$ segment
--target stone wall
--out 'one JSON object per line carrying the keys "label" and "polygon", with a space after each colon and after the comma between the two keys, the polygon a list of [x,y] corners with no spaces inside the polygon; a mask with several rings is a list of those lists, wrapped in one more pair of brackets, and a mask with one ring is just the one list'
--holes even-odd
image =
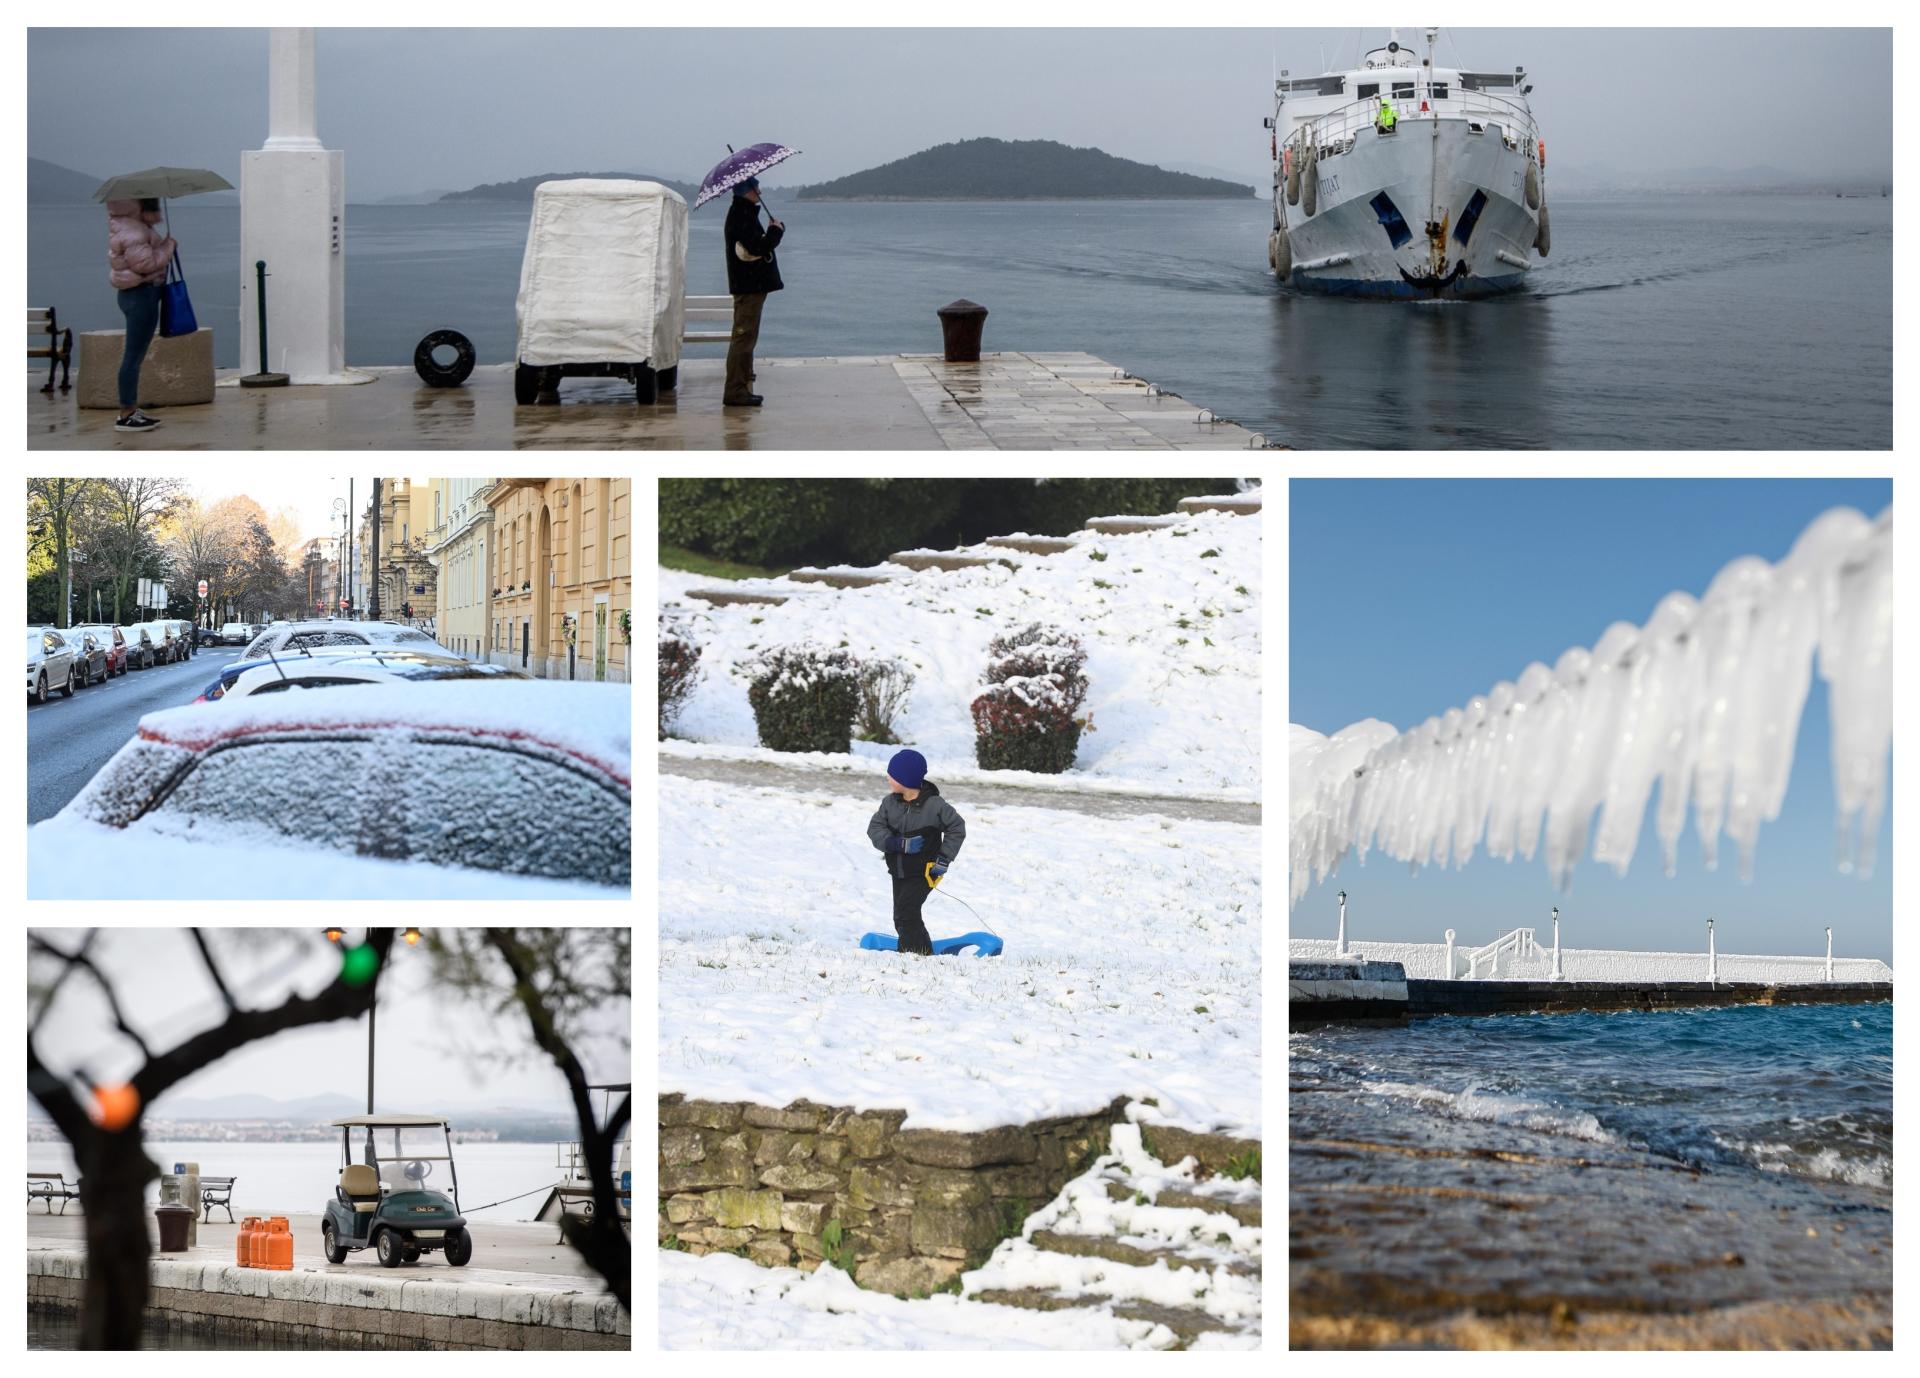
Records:
{"label": "stone wall", "polygon": [[1107,1147],[1110,1127],[1124,1119],[1124,1097],[1091,1114],[969,1132],[902,1128],[905,1111],[862,1111],[798,1101],[780,1110],[755,1104],[709,1102],[671,1094],[659,1097],[659,1237],[663,1245],[700,1253],[730,1250],[768,1266],[818,1267],[830,1254],[863,1286],[907,1297],[938,1290],[978,1263]]}

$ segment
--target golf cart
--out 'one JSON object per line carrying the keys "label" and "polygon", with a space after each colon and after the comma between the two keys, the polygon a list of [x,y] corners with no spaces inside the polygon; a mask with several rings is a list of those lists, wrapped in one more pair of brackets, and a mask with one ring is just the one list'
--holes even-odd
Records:
{"label": "golf cart", "polygon": [[[324,1252],[330,1264],[344,1263],[348,1252],[373,1247],[382,1265],[390,1268],[417,1261],[422,1253],[443,1250],[449,1266],[464,1266],[472,1256],[472,1241],[459,1207],[457,1181],[447,1120],[437,1116],[384,1114],[356,1116],[330,1122],[342,1130],[343,1164],[333,1199],[326,1203],[322,1223]],[[446,1191],[427,1186],[444,1163]]]}
{"label": "golf cart", "polygon": [[639,404],[653,404],[661,392],[675,392],[685,316],[684,283],[688,209],[683,198],[658,182],[585,178],[543,182],[536,188],[517,301],[518,335],[514,389],[516,403],[555,402],[562,377],[616,377],[633,383]]}

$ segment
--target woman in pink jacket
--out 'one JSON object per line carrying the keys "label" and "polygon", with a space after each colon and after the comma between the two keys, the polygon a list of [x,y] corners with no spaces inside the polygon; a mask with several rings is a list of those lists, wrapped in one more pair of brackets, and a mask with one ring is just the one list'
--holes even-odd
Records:
{"label": "woman in pink jacket", "polygon": [[108,202],[110,283],[118,290],[118,303],[126,322],[123,357],[118,374],[119,416],[114,429],[131,432],[152,430],[161,424],[137,409],[140,368],[159,324],[162,288],[176,248],[175,241],[156,228],[161,217],[157,197],[138,200],[113,200]]}

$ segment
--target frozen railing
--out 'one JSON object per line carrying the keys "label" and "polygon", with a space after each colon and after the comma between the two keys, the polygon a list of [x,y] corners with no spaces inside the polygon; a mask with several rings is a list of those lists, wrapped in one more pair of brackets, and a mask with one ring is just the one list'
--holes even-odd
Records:
{"label": "frozen railing", "polygon": [[[1524,103],[1484,91],[1452,87],[1446,97],[1430,103],[1432,109],[1421,111],[1419,98],[1389,96],[1401,127],[1394,137],[1411,134],[1410,123],[1432,119],[1466,120],[1484,126],[1487,134],[1493,136],[1497,125],[1500,136],[1514,141],[1530,159],[1537,156],[1538,131],[1530,110]],[[1376,126],[1383,98],[1375,96],[1347,103],[1323,114],[1309,118],[1282,143],[1297,159],[1303,156],[1309,140],[1324,152],[1338,145],[1343,152],[1351,140]]]}
{"label": "frozen railing", "polygon": [[1497,979],[1500,975],[1500,957],[1506,953],[1512,961],[1529,961],[1541,954],[1535,939],[1535,930],[1531,928],[1517,928],[1504,934],[1493,942],[1480,948],[1467,950],[1461,953],[1467,964],[1466,974],[1469,979],[1480,979],[1482,965],[1486,965],[1488,977]]}

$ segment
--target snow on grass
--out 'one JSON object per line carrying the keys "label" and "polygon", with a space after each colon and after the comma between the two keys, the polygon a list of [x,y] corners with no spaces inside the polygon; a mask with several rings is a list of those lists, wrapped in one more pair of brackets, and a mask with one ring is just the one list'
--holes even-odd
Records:
{"label": "snow on grass", "polygon": [[765,1268],[730,1254],[691,1255],[661,1250],[659,1287],[659,1346],[666,1349],[1070,1349],[1166,1348],[1174,1337],[1165,1327],[1146,1322],[1120,1320],[1100,1310],[1040,1312],[967,1301],[949,1294],[911,1301],[860,1288],[840,1269],[823,1265],[810,1274],[791,1268]]}
{"label": "snow on grass", "polygon": [[[703,650],[699,681],[675,726],[676,735],[698,742],[758,747],[745,678],[733,668],[767,647],[809,640],[848,648],[860,657],[898,656],[907,662],[917,679],[894,734],[928,756],[936,780],[975,763],[970,703],[983,690],[989,640],[1037,620],[1057,624],[1081,638],[1086,650],[1092,730],[1083,733],[1072,777],[1129,782],[1135,788],[1252,792],[1259,782],[1261,518],[1205,513],[1152,533],[1118,536],[1087,534],[1072,551],[1039,558],[982,546],[974,549],[1023,561],[1017,570],[998,565],[959,571],[929,571],[863,590],[751,580],[734,587],[775,589],[791,598],[783,605],[708,605],[685,594],[714,580],[661,569],[661,606]],[[871,748],[884,759],[895,748]]]}
{"label": "snow on grass", "polygon": [[1111,819],[1025,807],[970,806],[964,788],[946,794],[968,821],[967,840],[947,880],[924,911],[935,938],[991,927],[1007,941],[1005,956],[928,959],[858,949],[864,931],[892,933],[890,880],[864,829],[877,802],[736,786],[664,776],[660,782],[660,1091],[781,1106],[798,1097],[868,1109],[905,1108],[910,1127],[971,1129],[1095,1111],[1119,1095],[1155,1099],[1168,1121],[1256,1137],[1260,1131],[1260,829],[1251,826],[1150,817]]}

